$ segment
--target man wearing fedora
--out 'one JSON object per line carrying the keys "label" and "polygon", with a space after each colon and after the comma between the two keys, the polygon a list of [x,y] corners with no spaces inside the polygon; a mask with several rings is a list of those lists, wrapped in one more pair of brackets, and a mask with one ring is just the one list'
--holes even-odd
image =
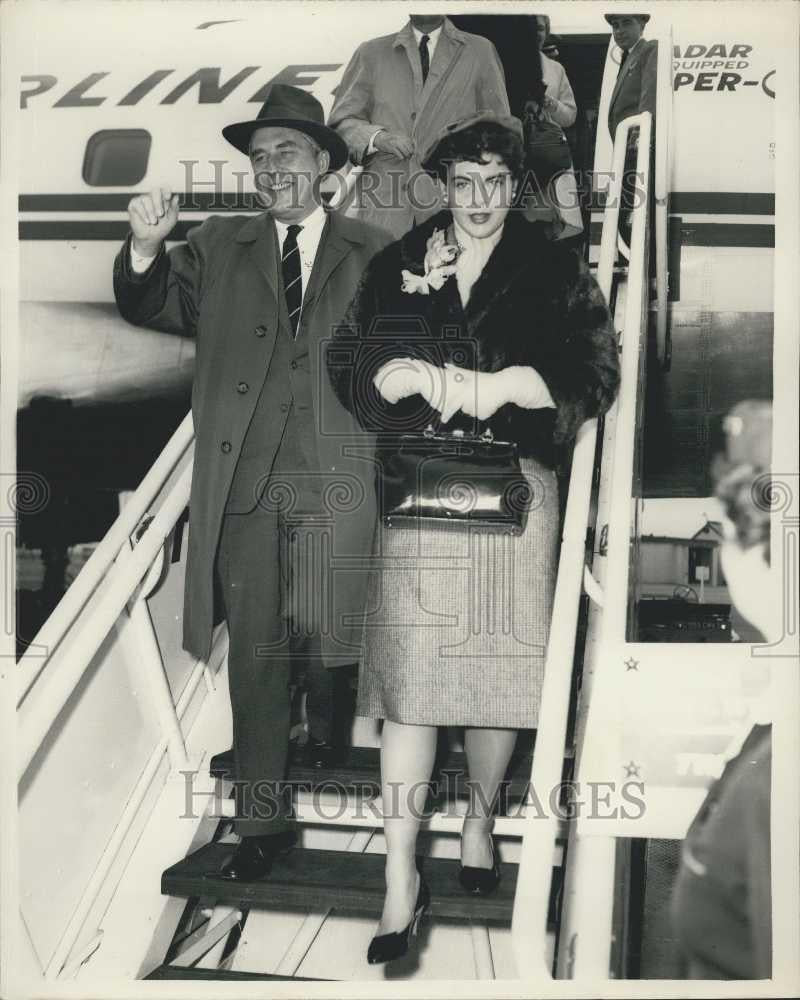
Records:
{"label": "man wearing fedora", "polygon": [[[166,251],[163,244],[178,221],[179,197],[162,188],[133,198],[129,205],[130,233],[114,264],[114,286],[119,311],[129,322],[197,337],[192,407],[196,439],[191,494],[184,616],[184,648],[203,660],[209,656],[216,608],[227,622],[230,640],[228,662],[233,721],[238,848],[222,870],[227,878],[251,879],[266,873],[275,854],[296,841],[285,786],[290,724],[289,685],[294,672],[304,671],[308,683],[309,762],[318,766],[335,760],[331,728],[335,668],[357,661],[366,581],[358,565],[369,552],[376,513],[369,443],[334,395],[320,360],[321,345],[342,318],[368,261],[388,240],[376,229],[323,208],[318,200],[319,178],[347,162],[347,148],[339,134],[325,126],[322,105],[300,88],[275,84],[256,119],[224,127],[223,137],[251,162],[261,214],[211,217],[189,232],[187,241]],[[344,441],[361,443],[360,458],[351,456]]]}
{"label": "man wearing fedora", "polygon": [[[625,118],[647,111],[651,113],[655,124],[657,93],[657,60],[658,42],[643,38],[643,31],[649,19],[649,14],[612,13],[603,16],[612,28],[614,41],[621,53],[619,70],[609,104],[608,126],[613,141],[618,127]],[[631,225],[630,214],[634,206],[635,184],[628,181],[635,172],[638,141],[635,133],[629,133],[625,160],[620,212],[620,233],[626,245],[630,246]],[[651,169],[651,190],[654,179]]]}
{"label": "man wearing fedora", "polygon": [[619,123],[626,118],[647,110],[655,117],[656,104],[657,42],[643,38],[643,30],[649,19],[648,14],[607,14],[604,19],[611,25],[614,41],[620,50],[620,66],[609,106],[608,117],[609,130],[613,141]]}

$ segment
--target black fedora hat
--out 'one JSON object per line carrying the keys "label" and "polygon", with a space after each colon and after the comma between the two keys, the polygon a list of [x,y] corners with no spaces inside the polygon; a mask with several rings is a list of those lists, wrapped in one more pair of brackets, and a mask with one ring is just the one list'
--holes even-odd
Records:
{"label": "black fedora hat", "polygon": [[646,23],[650,20],[650,15],[645,13],[636,13],[624,12],[613,12],[604,15],[604,19],[613,27],[614,21],[619,18],[624,17],[631,17],[639,19]]}
{"label": "black fedora hat", "polygon": [[256,119],[227,125],[222,131],[224,138],[245,155],[249,155],[249,145],[252,134],[258,129],[268,127],[284,127],[298,130],[308,135],[330,154],[330,170],[337,170],[347,162],[348,152],[346,143],[334,130],[325,125],[323,106],[313,95],[302,89],[282,84],[273,84],[270,88],[265,101]]}

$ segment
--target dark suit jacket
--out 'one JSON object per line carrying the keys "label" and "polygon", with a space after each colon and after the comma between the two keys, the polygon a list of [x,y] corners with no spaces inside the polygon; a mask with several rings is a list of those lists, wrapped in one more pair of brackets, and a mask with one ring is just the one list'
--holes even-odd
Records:
{"label": "dark suit jacket", "polygon": [[609,105],[608,120],[611,137],[614,138],[619,123],[626,118],[648,110],[654,117],[656,112],[657,55],[658,43],[654,40],[641,39],[633,49],[618,76]]}
{"label": "dark suit jacket", "polygon": [[[114,287],[120,314],[131,323],[197,337],[196,369],[191,399],[196,439],[190,505],[190,523],[184,616],[184,647],[202,659],[210,652],[213,617],[213,568],[221,522],[236,465],[262,387],[266,379],[288,377],[269,368],[279,330],[292,337],[280,287],[275,226],[268,214],[256,216],[212,217],[189,232],[187,242],[159,255],[145,274],[138,275],[130,267],[127,240],[114,264]],[[341,555],[361,557],[370,551],[374,516],[374,493],[370,476],[364,476],[364,465],[342,455],[344,438],[366,439],[332,393],[327,376],[319,368],[320,344],[342,318],[369,259],[388,242],[378,230],[333,213],[325,224],[305,297],[301,323],[307,327],[318,452],[322,470],[348,482],[351,475],[358,476],[367,494],[357,510],[337,516],[336,533]],[[363,610],[365,587],[362,573],[340,574],[347,599],[336,603],[358,617]],[[245,394],[236,390],[243,379],[251,387]],[[286,420],[275,402],[275,420]],[[265,466],[269,469],[274,455],[265,455]]]}

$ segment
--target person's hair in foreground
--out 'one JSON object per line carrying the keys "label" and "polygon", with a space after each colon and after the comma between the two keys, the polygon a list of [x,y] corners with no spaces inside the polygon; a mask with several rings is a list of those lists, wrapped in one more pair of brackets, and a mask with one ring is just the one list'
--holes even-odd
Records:
{"label": "person's hair in foreground", "polygon": [[423,166],[429,172],[434,174],[445,186],[448,181],[448,170],[451,164],[465,161],[477,163],[483,163],[488,156],[497,155],[510,171],[516,182],[522,177],[524,156],[521,140],[517,134],[502,125],[491,122],[482,122],[458,131],[442,139],[426,160]]}
{"label": "person's hair in foreground", "polygon": [[[772,699],[753,703],[748,719],[725,753],[725,766],[719,779],[713,783],[684,840],[671,906],[673,924],[687,979],[768,979],[772,974],[771,893],[771,819]],[[782,602],[778,596],[774,571],[770,566],[770,527],[773,492],[771,473],[772,404],[764,401],[746,401],[737,405],[725,419],[726,448],[712,466],[716,494],[724,506],[722,564],[733,605],[773,644],[780,636]]]}
{"label": "person's hair in foreground", "polygon": [[717,456],[712,466],[712,476],[715,481],[715,493],[724,506],[726,515],[735,531],[735,539],[744,549],[763,544],[765,557],[769,563],[771,491],[770,461],[772,428],[772,403],[765,401],[746,401],[737,405],[725,418],[726,452]]}

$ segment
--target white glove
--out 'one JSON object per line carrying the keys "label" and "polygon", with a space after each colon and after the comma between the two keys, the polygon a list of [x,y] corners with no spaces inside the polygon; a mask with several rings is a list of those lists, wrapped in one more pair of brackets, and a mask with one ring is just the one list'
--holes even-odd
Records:
{"label": "white glove", "polygon": [[420,393],[430,402],[430,395],[441,395],[443,379],[440,368],[422,360],[405,357],[393,359],[385,363],[376,374],[373,380],[375,387],[386,401],[393,404],[404,398]]}
{"label": "white glove", "polygon": [[529,409],[550,408],[556,408],[555,403],[545,381],[537,371],[532,366],[511,366],[497,373],[505,386],[506,402],[511,402],[520,407]]}
{"label": "white glove", "polygon": [[459,410],[480,420],[487,420],[502,406],[509,401],[507,387],[499,376],[503,373],[486,373],[463,369],[447,363],[445,367],[447,378],[448,395],[447,400],[449,407],[454,407],[450,416]]}
{"label": "white glove", "polygon": [[512,366],[496,373],[483,373],[459,368],[449,363],[444,366],[447,374],[447,406],[450,417],[459,410],[480,420],[486,420],[508,402],[524,408],[533,409],[556,406],[545,382],[534,368],[527,366]]}

